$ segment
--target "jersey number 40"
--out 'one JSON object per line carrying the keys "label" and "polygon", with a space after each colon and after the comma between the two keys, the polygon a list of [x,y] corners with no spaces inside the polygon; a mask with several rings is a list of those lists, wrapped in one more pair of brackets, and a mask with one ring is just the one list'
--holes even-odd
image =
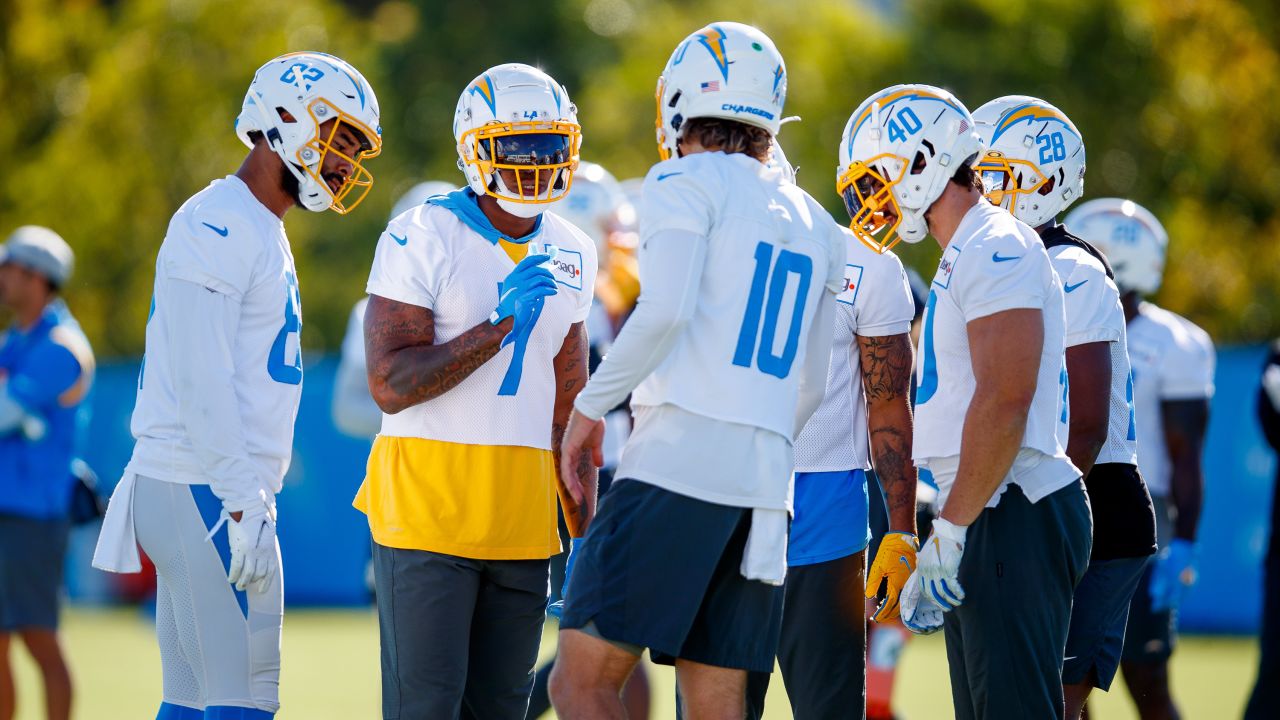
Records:
{"label": "jersey number 40", "polygon": [[[754,364],[762,373],[785,379],[789,374],[797,354],[805,307],[813,270],[812,258],[783,249],[774,260],[774,245],[761,241],[754,252],[755,266],[749,296],[733,359],[733,365],[750,368]],[[782,307],[791,275],[797,276],[796,289],[786,339],[780,354],[774,354],[774,348]],[[761,317],[763,311],[763,329]]]}

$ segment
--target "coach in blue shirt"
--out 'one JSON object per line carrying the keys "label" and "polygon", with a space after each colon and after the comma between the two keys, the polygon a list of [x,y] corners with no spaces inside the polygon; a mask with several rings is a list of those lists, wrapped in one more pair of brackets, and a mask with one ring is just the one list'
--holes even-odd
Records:
{"label": "coach in blue shirt", "polygon": [[78,407],[91,385],[94,363],[90,346],[58,294],[69,278],[73,264],[73,252],[63,239],[46,227],[24,226],[15,231],[0,249],[0,303],[11,313],[12,325],[0,339],[0,718],[14,715],[14,686],[8,658],[11,636],[20,636],[41,671],[44,680],[47,716],[50,720],[70,717],[71,679],[57,640],[58,599],[69,528],[68,513],[73,481],[70,466],[74,454]]}

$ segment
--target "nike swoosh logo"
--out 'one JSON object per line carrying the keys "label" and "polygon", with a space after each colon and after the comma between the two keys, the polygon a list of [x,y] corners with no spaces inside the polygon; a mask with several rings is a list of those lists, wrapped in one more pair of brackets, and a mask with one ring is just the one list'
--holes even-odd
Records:
{"label": "nike swoosh logo", "polygon": [[1070,284],[1064,285],[1064,293],[1070,293],[1077,289],[1088,281],[1087,279],[1077,283],[1073,285]]}
{"label": "nike swoosh logo", "polygon": [[388,233],[390,236],[398,245],[403,246],[407,246],[407,235],[402,237],[396,235],[392,233]]}
{"label": "nike swoosh logo", "polygon": [[683,172],[673,172],[669,173],[664,173],[657,176],[656,180],[660,182],[670,177],[683,174]]}
{"label": "nike swoosh logo", "polygon": [[992,257],[993,262],[1006,262],[1016,260],[1021,258],[1023,256],[1000,256],[998,252],[995,252]]}
{"label": "nike swoosh logo", "polygon": [[227,237],[229,232],[228,227],[218,227],[213,225],[206,222],[201,223],[223,237]]}

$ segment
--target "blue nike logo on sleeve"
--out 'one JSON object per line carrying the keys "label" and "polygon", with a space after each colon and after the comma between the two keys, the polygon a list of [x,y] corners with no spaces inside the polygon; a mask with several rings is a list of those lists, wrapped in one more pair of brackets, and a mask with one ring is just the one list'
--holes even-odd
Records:
{"label": "blue nike logo on sleeve", "polygon": [[992,258],[993,262],[1006,262],[1016,260],[1021,258],[1023,256],[1000,256],[998,252],[993,253]]}
{"label": "blue nike logo on sleeve", "polygon": [[400,246],[407,246],[407,235],[402,237],[398,236],[393,233],[388,233],[393,240]]}
{"label": "blue nike logo on sleeve", "polygon": [[656,178],[657,181],[660,182],[670,177],[683,174],[682,172],[672,172],[668,173],[659,174]]}
{"label": "blue nike logo on sleeve", "polygon": [[1077,289],[1088,281],[1087,279],[1079,282],[1073,285],[1071,284],[1064,284],[1064,293],[1070,293]]}
{"label": "blue nike logo on sleeve", "polygon": [[209,228],[223,237],[228,236],[229,230],[225,226],[220,228],[204,221],[202,224]]}

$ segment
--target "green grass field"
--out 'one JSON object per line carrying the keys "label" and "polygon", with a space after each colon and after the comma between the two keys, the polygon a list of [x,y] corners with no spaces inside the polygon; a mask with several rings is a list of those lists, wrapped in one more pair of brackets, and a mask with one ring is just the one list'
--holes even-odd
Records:
{"label": "green grass field", "polygon": [[[379,666],[376,618],[372,611],[332,611],[296,610],[286,613],[281,691],[283,720],[352,720],[379,717]],[[150,620],[134,610],[71,610],[65,614],[64,642],[70,654],[77,691],[75,718],[82,720],[142,720],[153,717],[160,698],[160,668]],[[1239,718],[1253,679],[1257,653],[1256,641],[1236,638],[1197,637],[1185,639],[1174,659],[1173,675],[1184,718]],[[952,717],[943,640],[940,635],[918,639],[907,649],[897,688],[897,705],[904,720],[935,720]],[[18,720],[40,720],[43,716],[38,676],[22,649],[14,647],[18,670]],[[1095,694],[1093,720],[1117,720],[1135,717],[1123,688],[1116,686],[1110,694]],[[654,689],[654,718],[674,718],[672,669],[650,666]],[[780,676],[775,673],[767,714],[769,718],[790,718]],[[554,625],[549,623],[543,640],[544,657],[554,651]]]}

